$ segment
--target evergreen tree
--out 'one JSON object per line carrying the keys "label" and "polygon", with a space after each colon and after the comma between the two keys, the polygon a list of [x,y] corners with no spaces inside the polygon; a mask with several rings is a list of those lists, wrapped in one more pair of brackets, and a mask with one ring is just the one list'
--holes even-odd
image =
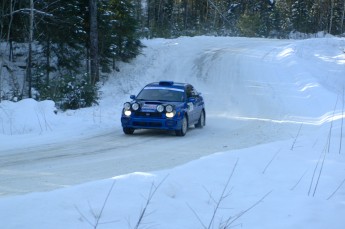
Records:
{"label": "evergreen tree", "polygon": [[329,28],[328,32],[332,34],[339,34],[343,33],[344,16],[345,10],[345,1],[343,0],[332,0],[330,6],[331,6],[330,13],[329,24]]}
{"label": "evergreen tree", "polygon": [[244,36],[262,36],[267,37],[272,29],[273,25],[271,17],[271,13],[274,9],[271,1],[266,0],[264,1],[245,1],[242,6],[244,12],[241,16],[238,23],[239,28]]}
{"label": "evergreen tree", "polygon": [[240,30],[242,36],[253,37],[255,37],[259,35],[260,20],[260,16],[258,13],[254,13],[248,14],[250,13],[246,13],[242,15],[241,16],[238,22],[238,26]]}
{"label": "evergreen tree", "polygon": [[309,13],[308,1],[306,0],[298,0],[293,3],[291,7],[291,18],[293,25],[294,29],[300,32],[306,33],[310,33],[313,32],[310,14]]}
{"label": "evergreen tree", "polygon": [[286,0],[277,0],[275,3],[275,7],[271,14],[272,22],[272,26],[271,35],[276,37],[281,38],[287,37],[288,33],[292,30],[293,26],[290,17],[290,13],[291,11],[290,6]]}
{"label": "evergreen tree", "polygon": [[131,1],[113,0],[109,0],[109,12],[111,12],[109,20],[110,20],[111,33],[109,39],[107,39],[107,45],[110,49],[113,56],[116,60],[128,61],[138,55],[142,46],[138,36],[137,26],[137,22],[133,16],[134,14],[134,6]]}

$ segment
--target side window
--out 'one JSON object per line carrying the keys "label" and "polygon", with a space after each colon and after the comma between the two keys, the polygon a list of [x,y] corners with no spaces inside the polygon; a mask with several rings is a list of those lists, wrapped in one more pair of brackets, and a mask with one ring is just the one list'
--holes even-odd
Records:
{"label": "side window", "polygon": [[193,86],[189,85],[188,85],[186,89],[187,99],[191,97],[194,97],[195,98],[199,96],[199,93],[195,90]]}
{"label": "side window", "polygon": [[192,96],[194,97],[198,97],[199,95],[199,93],[194,89],[196,88],[192,88]]}
{"label": "side window", "polygon": [[186,90],[187,98],[187,99],[193,96],[193,88],[191,86],[187,86]]}

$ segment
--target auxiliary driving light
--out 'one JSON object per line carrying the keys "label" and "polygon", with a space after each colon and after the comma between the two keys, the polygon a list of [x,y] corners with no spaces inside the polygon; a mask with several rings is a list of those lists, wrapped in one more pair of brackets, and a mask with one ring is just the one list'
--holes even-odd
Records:
{"label": "auxiliary driving light", "polygon": [[158,105],[156,109],[157,109],[157,111],[161,113],[162,112],[164,111],[164,106],[162,105]]}
{"label": "auxiliary driving light", "polygon": [[140,107],[141,106],[137,103],[133,103],[132,105],[132,109],[135,111],[137,111]]}
{"label": "auxiliary driving light", "polygon": [[127,103],[124,103],[124,109],[126,110],[130,110],[131,106],[129,102],[125,102]]}
{"label": "auxiliary driving light", "polygon": [[172,105],[168,105],[164,108],[167,110],[165,111],[169,113],[173,111],[173,106]]}

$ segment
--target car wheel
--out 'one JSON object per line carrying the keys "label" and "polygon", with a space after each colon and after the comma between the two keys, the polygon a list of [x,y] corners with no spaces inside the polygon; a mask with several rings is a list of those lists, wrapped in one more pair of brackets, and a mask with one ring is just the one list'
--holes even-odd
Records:
{"label": "car wheel", "polygon": [[128,135],[132,135],[134,133],[134,129],[132,128],[123,128],[123,132]]}
{"label": "car wheel", "polygon": [[195,127],[199,128],[203,128],[204,127],[206,122],[205,115],[204,111],[202,111],[200,115],[200,117],[197,124],[195,124]]}
{"label": "car wheel", "polygon": [[180,130],[177,130],[175,131],[177,136],[185,136],[186,133],[188,128],[188,121],[186,116],[185,115],[182,121],[182,125]]}

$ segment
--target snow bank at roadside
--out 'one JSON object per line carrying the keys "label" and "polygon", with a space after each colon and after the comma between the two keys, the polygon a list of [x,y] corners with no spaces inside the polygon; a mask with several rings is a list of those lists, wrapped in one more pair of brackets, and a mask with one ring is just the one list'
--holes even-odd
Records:
{"label": "snow bank at roadside", "polygon": [[[5,101],[0,102],[0,137],[24,135],[48,135],[52,133],[58,136],[64,136],[70,132],[70,136],[87,134],[89,129],[100,130],[111,127],[119,127],[119,117],[123,102],[128,100],[130,94],[136,93],[147,83],[160,80],[173,80],[191,83],[202,92],[208,103],[209,111],[213,112],[232,111],[239,105],[243,116],[258,116],[257,112],[253,114],[254,108],[263,110],[261,106],[251,102],[256,96],[261,100],[260,96],[265,92],[271,101],[265,105],[274,106],[279,105],[281,109],[286,104],[294,103],[300,109],[289,109],[289,116],[300,116],[306,113],[316,113],[311,103],[317,103],[327,109],[327,105],[314,95],[326,88],[340,95],[345,84],[345,77],[343,77],[343,67],[345,63],[345,40],[340,38],[324,38],[293,41],[283,39],[278,47],[275,41],[272,45],[272,51],[268,54],[252,45],[257,41],[258,45],[263,45],[263,39],[217,37],[218,38],[198,37],[192,38],[182,37],[177,39],[164,39],[144,40],[145,52],[130,63],[119,63],[120,72],[115,72],[100,89],[100,105],[73,111],[58,112],[56,116],[53,101],[34,102],[31,98],[16,103]],[[273,100],[279,92],[273,90],[266,85],[258,85],[249,80],[246,85],[236,85],[236,78],[238,74],[249,79],[255,74],[256,69],[260,69],[261,73],[256,75],[270,83],[280,84],[291,81],[285,77],[290,74],[289,78],[296,78],[297,85],[306,99],[312,97],[313,101],[306,106],[303,98],[286,95],[286,101]],[[247,52],[247,58],[255,57],[251,67],[241,66],[242,62],[241,57],[235,56],[236,52],[240,53]],[[229,44],[229,49],[216,49],[208,40],[213,39],[220,43]],[[265,68],[264,64],[270,65],[285,66],[284,72],[280,73],[281,69],[272,67]],[[217,99],[228,95],[224,91],[232,96],[223,104],[218,104],[224,100]],[[261,118],[272,118],[272,110],[267,107],[268,113]],[[215,95],[209,96],[211,88],[218,88]],[[255,58],[261,55],[266,62],[257,62]],[[199,56],[196,60],[190,57],[199,51]],[[220,75],[225,72],[223,68],[228,68],[228,76]],[[238,43],[234,50],[232,43]],[[269,77],[273,74],[277,75],[275,78]],[[78,122],[79,128],[74,127]],[[282,111],[277,111],[280,116]],[[269,40],[265,43],[269,45]],[[291,94],[296,92],[291,90]]]}
{"label": "snow bank at roadside", "polygon": [[[324,151],[327,140],[327,127],[322,132],[306,138],[298,138],[295,145],[293,140],[273,143],[240,150],[227,151],[209,156],[169,170],[149,173],[135,173],[45,193],[37,193],[0,199],[0,209],[7,209],[0,212],[0,217],[5,228],[86,228],[95,226],[98,214],[101,214],[98,228],[131,228],[138,222],[140,213],[146,206],[147,200],[151,197],[141,225],[153,228],[175,229],[182,228],[200,228],[211,223],[212,215],[216,212],[213,224],[216,229],[226,222],[232,227],[276,229],[307,228],[322,229],[326,228],[342,229],[344,224],[345,204],[344,199],[345,191],[342,185],[344,177],[344,154],[337,154],[339,144],[329,152]],[[339,131],[332,136],[332,141],[339,141]],[[340,121],[333,127],[339,130]]]}
{"label": "snow bank at roadside", "polygon": [[120,126],[117,122],[119,117],[120,107],[106,105],[106,107],[99,106],[95,106],[78,110],[68,110],[64,112],[57,110],[53,101],[49,100],[41,101],[37,101],[33,99],[24,99],[17,102],[3,101],[0,104],[0,146],[2,150],[28,147],[51,143],[64,142],[67,140],[78,139],[84,137],[96,135],[101,132]]}
{"label": "snow bank at roadside", "polygon": [[36,134],[41,134],[47,131],[52,131],[52,125],[56,125],[57,118],[56,114],[57,110],[56,110],[54,102],[49,100],[40,102],[38,102],[32,99],[25,99],[18,102],[2,101],[0,104],[0,133],[4,135]]}

